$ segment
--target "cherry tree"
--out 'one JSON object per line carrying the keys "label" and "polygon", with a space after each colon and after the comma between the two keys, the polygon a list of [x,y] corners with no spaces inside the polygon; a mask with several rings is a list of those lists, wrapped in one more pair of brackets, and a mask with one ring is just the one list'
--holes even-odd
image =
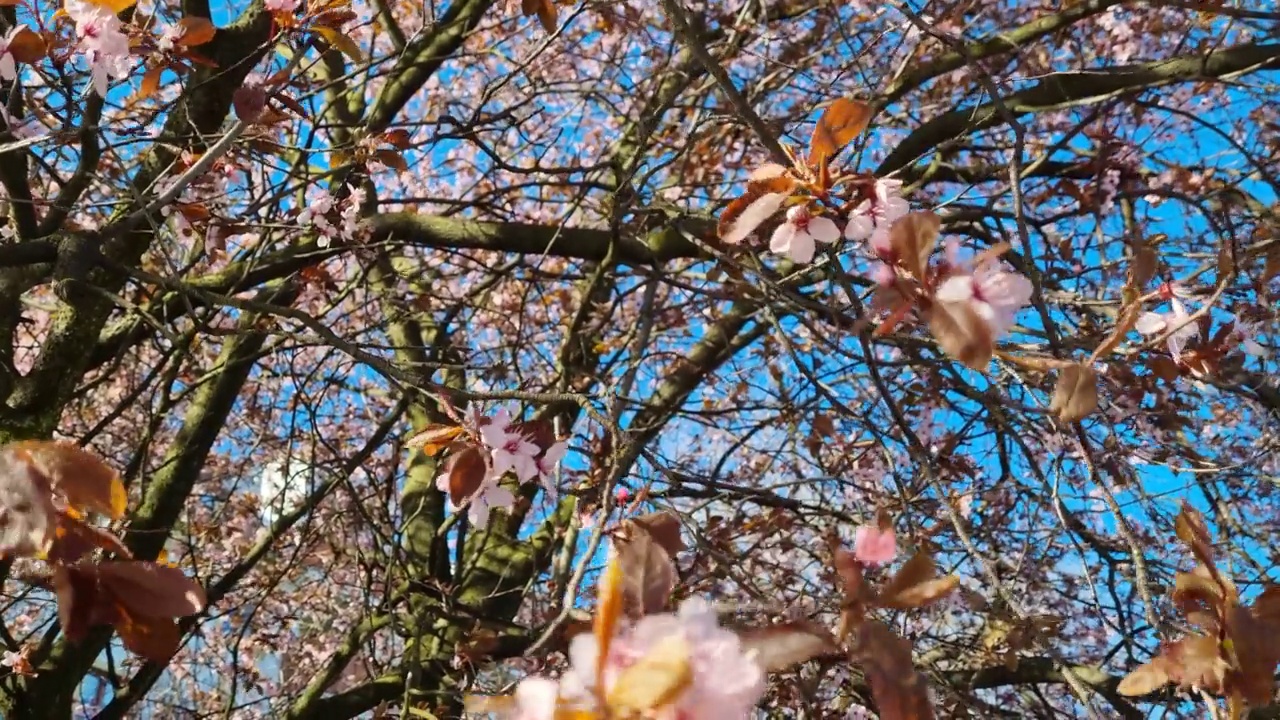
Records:
{"label": "cherry tree", "polygon": [[457,717],[468,710],[512,717],[1091,717],[1275,717],[1279,596],[1274,296],[1280,268],[1279,12],[1254,4],[1088,0],[987,5],[963,2],[391,0],[0,0],[0,545],[3,594],[0,716],[18,719],[85,717]]}

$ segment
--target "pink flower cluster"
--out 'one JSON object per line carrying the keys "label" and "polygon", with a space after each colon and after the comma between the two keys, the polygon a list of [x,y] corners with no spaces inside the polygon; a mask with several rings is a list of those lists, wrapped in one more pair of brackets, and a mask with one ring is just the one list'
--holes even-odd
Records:
{"label": "pink flower cluster", "polygon": [[[498,483],[509,472],[513,472],[522,484],[539,478],[549,498],[554,500],[557,490],[553,476],[567,449],[566,442],[556,442],[539,457],[540,448],[532,439],[514,427],[515,419],[507,408],[501,408],[490,418],[488,424],[481,424],[477,409],[473,407],[468,414],[467,423],[473,432],[478,432],[485,446],[486,474],[479,487],[463,501],[469,503],[468,518],[477,529],[486,526],[491,508],[510,508],[514,503],[514,495]],[[448,495],[449,489],[449,472],[446,468],[436,479],[437,488]]]}
{"label": "pink flower cluster", "polygon": [[700,598],[690,598],[682,603],[677,613],[646,616],[631,626],[622,628],[610,643],[601,678],[597,679],[598,641],[593,634],[585,633],[574,637],[569,650],[570,667],[558,680],[536,677],[522,680],[515,693],[517,720],[554,720],[558,708],[590,709],[595,707],[598,697],[609,697],[623,672],[660,646],[675,638],[683,639],[691,672],[691,680],[664,708],[649,716],[666,720],[740,720],[749,716],[766,689],[765,673],[734,632],[719,626],[713,607]]}
{"label": "pink flower cluster", "polygon": [[[364,199],[364,191],[358,188],[352,189],[346,200],[339,202],[327,189],[321,188],[300,211],[297,219],[298,225],[309,226],[317,232],[317,245],[326,249],[334,239],[351,240],[356,238],[361,226],[360,209]],[[336,206],[341,206],[337,225],[328,218]]]}
{"label": "pink flower cluster", "polygon": [[109,8],[86,0],[66,0],[64,9],[75,24],[79,47],[90,65],[94,90],[101,96],[105,97],[108,88],[109,76],[118,79],[127,78],[130,73],[130,48],[128,36],[123,32],[120,20]]}
{"label": "pink flower cluster", "polygon": [[[892,224],[909,212],[909,205],[901,195],[901,180],[879,179],[875,181],[872,197],[861,201],[850,213],[843,232],[845,238],[855,241],[868,241],[878,255],[885,256],[890,252],[889,229]],[[808,206],[794,206],[787,212],[787,220],[776,229],[771,238],[770,249],[775,253],[787,255],[794,263],[810,263],[816,252],[816,241],[831,245],[840,239],[841,231],[835,222],[828,218],[814,215]]]}

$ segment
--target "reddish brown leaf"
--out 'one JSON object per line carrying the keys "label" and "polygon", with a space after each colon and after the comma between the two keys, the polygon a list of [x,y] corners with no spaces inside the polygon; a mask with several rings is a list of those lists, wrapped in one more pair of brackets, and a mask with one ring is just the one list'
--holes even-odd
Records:
{"label": "reddish brown leaf", "polygon": [[404,129],[394,129],[383,134],[383,141],[401,150],[407,150],[412,144],[410,133]]}
{"label": "reddish brown leaf", "polygon": [[407,162],[401,153],[395,150],[387,149],[379,149],[374,152],[373,157],[382,164],[394,169],[398,172],[402,173],[408,170]]}
{"label": "reddish brown leaf", "polygon": [[171,619],[132,614],[122,609],[120,620],[115,624],[124,646],[132,652],[150,661],[163,664],[167,662],[177,650],[180,640],[180,633],[176,622]]}
{"label": "reddish brown leaf", "polygon": [[119,475],[97,456],[73,443],[64,441],[20,441],[9,446],[21,455],[25,453],[37,469],[48,477],[54,491],[62,495],[70,506],[100,513],[114,519],[122,517],[126,509],[127,495]]}
{"label": "reddish brown leaf", "polygon": [[1162,650],[1161,657],[1156,659],[1172,681],[1184,688],[1198,687],[1220,695],[1224,690],[1223,683],[1230,666],[1221,656],[1221,650],[1216,638],[1202,635],[1193,635],[1177,641]]}
{"label": "reddish brown leaf", "polygon": [[839,98],[828,106],[815,127],[811,140],[807,162],[810,166],[817,167],[841,151],[845,146],[866,129],[871,117],[871,107],[865,103],[847,98]]}
{"label": "reddish brown leaf", "polygon": [[459,506],[479,489],[485,478],[488,469],[482,451],[474,446],[468,446],[451,454],[446,463],[446,470],[448,474],[448,490],[451,502],[455,507]]}
{"label": "reddish brown leaf", "polygon": [[17,62],[32,64],[40,61],[48,54],[48,48],[44,38],[41,34],[25,27],[17,31],[9,41],[8,51]]}
{"label": "reddish brown leaf", "polygon": [[1117,347],[1127,334],[1135,327],[1137,320],[1141,313],[1141,303],[1134,301],[1125,306],[1122,311],[1115,327],[1112,332],[1094,351],[1090,357],[1090,363],[1108,354]]}
{"label": "reddish brown leaf", "polygon": [[115,623],[119,617],[118,610],[98,582],[97,566],[81,562],[73,565],[56,565],[53,570],[52,583],[58,602],[59,621],[66,637],[73,642],[83,639],[93,626]]}
{"label": "reddish brown leaf", "polygon": [[789,670],[795,666],[813,659],[842,657],[844,653],[827,630],[816,624],[804,620],[758,629],[739,632],[744,651],[754,651],[755,661],[767,672],[777,672]]}
{"label": "reddish brown leaf", "polygon": [[1078,364],[1063,368],[1060,372],[1050,404],[1050,411],[1056,414],[1063,422],[1077,422],[1093,412],[1097,406],[1097,376],[1090,365]]}
{"label": "reddish brown leaf", "polygon": [[101,583],[123,605],[133,613],[156,617],[176,618],[197,614],[203,611],[207,601],[203,588],[177,568],[146,561],[132,561],[105,561],[97,565]]}
{"label": "reddish brown leaf", "polygon": [[208,18],[189,16],[181,19],[178,24],[184,29],[183,34],[178,38],[175,44],[187,47],[199,46],[209,42],[215,37],[216,28]]}
{"label": "reddish brown leaf", "polygon": [[132,554],[117,536],[103,529],[89,525],[78,518],[60,512],[57,517],[57,525],[54,539],[48,550],[48,561],[52,563],[75,563],[96,550],[101,549],[122,558],[130,558]]}
{"label": "reddish brown leaf", "polygon": [[233,92],[233,105],[237,118],[244,122],[249,123],[255,122],[261,115],[266,107],[266,91],[259,85],[242,85]]}

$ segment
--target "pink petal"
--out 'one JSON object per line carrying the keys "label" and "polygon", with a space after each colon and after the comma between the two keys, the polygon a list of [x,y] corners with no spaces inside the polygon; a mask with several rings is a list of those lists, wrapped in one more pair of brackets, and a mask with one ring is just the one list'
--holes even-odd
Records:
{"label": "pink petal", "polygon": [[782,254],[787,253],[798,231],[795,226],[790,223],[784,223],[775,230],[771,238],[770,245],[770,250],[775,253]]}
{"label": "pink petal", "polygon": [[882,530],[874,526],[859,526],[855,533],[854,554],[856,559],[865,565],[878,565],[885,564],[893,560],[897,552],[896,535],[892,529]]}
{"label": "pink petal", "polygon": [[972,277],[965,275],[951,276],[940,285],[935,294],[935,299],[941,302],[949,302],[960,303],[970,301],[973,297],[973,288]]}
{"label": "pink petal", "polygon": [[1166,327],[1166,322],[1164,316],[1160,314],[1152,312],[1145,312],[1139,318],[1135,324],[1135,328],[1140,334],[1147,335],[1154,335],[1164,331]]}
{"label": "pink petal", "polygon": [[834,243],[839,239],[841,234],[838,227],[831,219],[824,217],[817,217],[810,220],[808,231],[815,240],[828,244]]}
{"label": "pink petal", "polygon": [[723,236],[724,242],[731,244],[738,244],[747,238],[757,227],[776,213],[782,206],[789,195],[780,193],[765,194],[752,203],[737,217]]}
{"label": "pink petal", "polygon": [[790,242],[789,253],[792,260],[797,263],[808,263],[812,261],[814,257],[816,248],[813,237],[809,233],[797,231]]}

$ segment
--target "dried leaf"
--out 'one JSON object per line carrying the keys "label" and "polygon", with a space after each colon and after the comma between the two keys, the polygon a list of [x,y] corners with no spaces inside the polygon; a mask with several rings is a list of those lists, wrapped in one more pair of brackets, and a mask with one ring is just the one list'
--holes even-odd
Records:
{"label": "dried leaf", "polygon": [[452,453],[447,460],[445,469],[447,473],[449,498],[453,506],[458,507],[479,489],[487,474],[488,468],[481,450],[474,446],[468,446],[463,449]]}
{"label": "dried leaf", "polygon": [[1148,662],[1135,669],[1126,675],[1117,686],[1117,690],[1120,694],[1131,697],[1149,694],[1167,685],[1170,680],[1161,663]]}
{"label": "dried leaf", "polygon": [[1114,350],[1128,333],[1134,328],[1141,313],[1141,304],[1135,301],[1125,306],[1122,311],[1116,326],[1111,333],[1090,356],[1090,363]]}
{"label": "dried leaf", "polygon": [[897,636],[884,625],[875,621],[865,621],[858,627],[856,644],[853,651],[854,656],[863,669],[882,720],[932,720],[934,716],[924,679],[913,667],[910,642]]}
{"label": "dried leaf", "polygon": [[217,31],[212,22],[207,18],[195,16],[188,16],[181,19],[178,24],[184,30],[177,40],[175,44],[186,47],[194,47],[208,43],[214,38]]}
{"label": "dried leaf", "polygon": [[893,577],[881,588],[877,604],[883,607],[895,609],[913,609],[932,603],[953,591],[959,585],[959,578],[953,574],[940,578],[936,578],[937,568],[931,557],[925,553],[917,553],[905,563]]}
{"label": "dried leaf", "polygon": [[128,495],[118,474],[97,456],[73,443],[64,441],[20,441],[8,446],[20,454],[25,453],[37,469],[49,478],[52,489],[65,497],[69,506],[90,510],[117,520],[124,515]]}
{"label": "dried leaf", "polygon": [[988,325],[969,302],[949,303],[935,302],[925,314],[931,333],[944,353],[975,370],[984,371],[989,364],[994,352],[994,337]]}
{"label": "dried leaf", "polygon": [[1280,662],[1280,643],[1276,642],[1278,629],[1257,618],[1249,609],[1235,604],[1226,610],[1225,625],[1239,669],[1233,675],[1232,690],[1239,692],[1250,705],[1260,707],[1272,704],[1275,683],[1274,678],[1277,666]]}
{"label": "dried leaf", "polygon": [[630,533],[633,527],[650,534],[655,542],[674,558],[681,551],[687,548],[681,537],[681,524],[678,516],[668,511],[658,511],[623,521],[616,532]]}
{"label": "dried leaf", "polygon": [[340,51],[356,64],[362,64],[366,61],[363,51],[353,38],[340,30],[329,26],[313,26],[313,30],[334,48]]}
{"label": "dried leaf", "polygon": [[148,68],[142,78],[138,94],[138,99],[144,99],[153,95],[159,88],[163,67],[158,66]]}
{"label": "dried leaf", "polygon": [[761,225],[780,210],[791,195],[795,187],[795,180],[786,174],[749,182],[745,193],[731,202],[721,213],[718,223],[717,232],[722,241],[728,244],[738,244],[742,242]]}
{"label": "dried leaf", "polygon": [[1061,369],[1050,405],[1050,411],[1056,414],[1063,422],[1077,422],[1096,410],[1098,400],[1097,391],[1097,376],[1090,365],[1078,364]]}
{"label": "dried leaf", "polygon": [[1154,276],[1157,268],[1158,256],[1154,248],[1144,242],[1134,245],[1131,263],[1127,273],[1126,284],[1129,288],[1139,291],[1147,285]]}
{"label": "dried leaf", "polygon": [[871,118],[871,107],[865,103],[847,98],[839,98],[828,106],[815,127],[811,140],[807,161],[810,166],[817,167],[838,153],[850,142],[865,130]]}
{"label": "dried leaf", "polygon": [[817,624],[805,621],[798,621],[754,630],[748,630],[739,633],[744,651],[754,651],[754,660],[767,672],[777,672],[789,670],[795,666],[813,659],[841,657],[844,653],[827,630]]}
{"label": "dried leaf", "polygon": [[434,456],[444,449],[463,432],[463,427],[433,423],[411,436],[406,442],[409,447],[420,449],[427,456]]}
{"label": "dried leaf", "polygon": [[941,226],[941,218],[934,212],[911,212],[895,221],[890,228],[889,241],[891,249],[901,266],[917,280],[921,280],[925,278],[928,261],[935,249]]}
{"label": "dried leaf", "polygon": [[613,717],[639,717],[669,704],[691,684],[693,678],[689,643],[680,633],[667,636],[653,646],[646,655],[620,672],[606,697],[606,704]]}
{"label": "dried leaf", "polygon": [[1198,561],[1207,566],[1212,566],[1214,562],[1214,553],[1212,545],[1212,541],[1202,515],[1196,510],[1184,502],[1180,512],[1175,521],[1175,532],[1178,538],[1187,544]]}
{"label": "dried leaf", "polygon": [[8,51],[18,63],[34,64],[44,58],[49,51],[43,35],[24,26],[16,32],[9,41]]}

